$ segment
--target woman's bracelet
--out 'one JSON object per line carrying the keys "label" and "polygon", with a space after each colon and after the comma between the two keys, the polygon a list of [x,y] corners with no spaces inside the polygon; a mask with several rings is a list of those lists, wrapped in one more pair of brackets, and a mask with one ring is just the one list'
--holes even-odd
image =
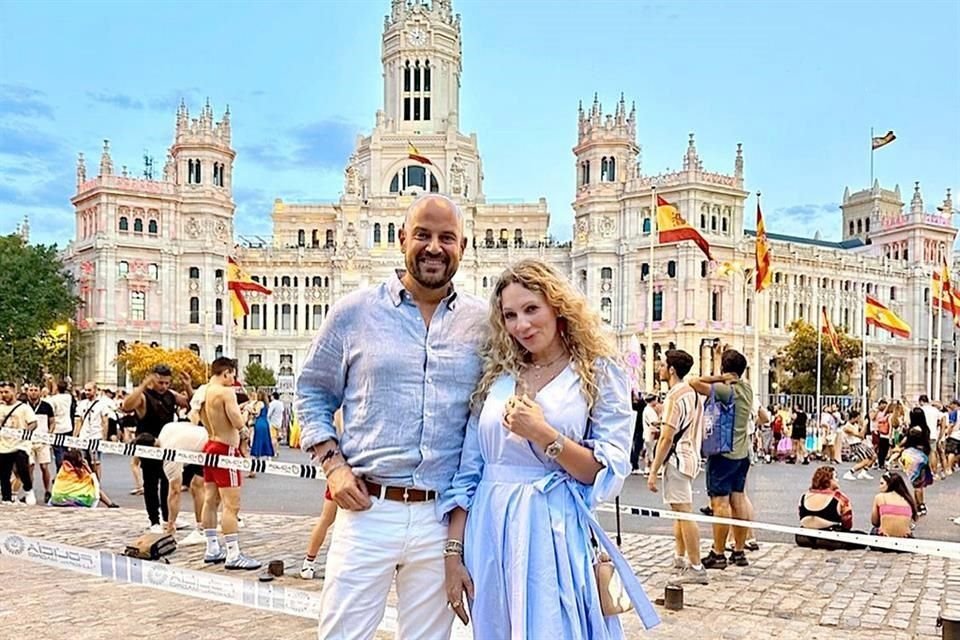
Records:
{"label": "woman's bracelet", "polygon": [[445,544],[443,550],[443,557],[454,556],[463,557],[464,549],[463,543],[461,541],[454,539],[450,539]]}

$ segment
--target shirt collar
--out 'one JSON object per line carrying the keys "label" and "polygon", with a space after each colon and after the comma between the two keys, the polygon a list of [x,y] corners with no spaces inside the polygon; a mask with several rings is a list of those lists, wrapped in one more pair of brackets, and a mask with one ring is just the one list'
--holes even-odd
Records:
{"label": "shirt collar", "polygon": [[[405,287],[401,279],[406,272],[406,269],[396,269],[396,277],[388,279],[387,285],[387,289],[391,299],[395,307],[399,306],[403,301],[405,297],[412,301],[412,297]],[[449,285],[446,296],[441,300],[446,303],[449,309],[453,310],[455,306],[455,301],[457,297],[457,293],[452,282]]]}

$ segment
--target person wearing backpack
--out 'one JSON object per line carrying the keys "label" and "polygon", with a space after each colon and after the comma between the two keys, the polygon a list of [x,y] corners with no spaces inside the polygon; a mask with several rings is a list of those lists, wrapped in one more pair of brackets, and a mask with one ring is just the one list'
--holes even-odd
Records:
{"label": "person wearing backpack", "polygon": [[[704,452],[706,456],[706,485],[714,515],[718,517],[750,520],[750,508],[745,496],[745,484],[750,465],[750,451],[748,429],[754,403],[754,394],[749,384],[740,379],[747,367],[746,358],[736,350],[728,349],[721,355],[721,376],[695,378],[688,383],[698,393],[708,398],[704,408],[705,422],[711,414],[716,415],[715,434],[708,434],[706,425],[704,431]],[[701,561],[707,569],[724,569],[729,564],[724,552],[730,526],[714,524],[713,529],[714,544],[708,555]],[[734,550],[728,561],[741,567],[749,565],[744,551],[747,529],[743,527],[734,527]],[[762,406],[755,420],[762,426],[769,418]],[[727,413],[726,420],[719,414]],[[734,413],[729,420],[729,410]]]}

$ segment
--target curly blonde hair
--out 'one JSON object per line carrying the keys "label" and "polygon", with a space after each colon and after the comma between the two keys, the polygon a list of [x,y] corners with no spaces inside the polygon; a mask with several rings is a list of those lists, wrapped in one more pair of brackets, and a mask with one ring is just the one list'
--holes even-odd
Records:
{"label": "curly blonde hair", "polygon": [[581,381],[581,390],[591,410],[599,394],[597,358],[616,358],[616,351],[611,341],[602,331],[602,325],[597,314],[588,308],[585,297],[573,288],[569,280],[545,262],[533,259],[526,259],[512,265],[503,272],[494,286],[490,307],[490,337],[482,350],[483,372],[471,399],[471,409],[479,410],[493,383],[502,373],[509,372],[518,377],[525,365],[531,362],[531,354],[508,333],[502,311],[502,293],[509,284],[517,284],[532,292],[541,294],[556,314],[565,346],[570,354],[571,362]]}

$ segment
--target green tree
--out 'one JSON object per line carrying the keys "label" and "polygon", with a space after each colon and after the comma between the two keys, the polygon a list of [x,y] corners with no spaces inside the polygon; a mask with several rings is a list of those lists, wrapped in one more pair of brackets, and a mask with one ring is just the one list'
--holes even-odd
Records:
{"label": "green tree", "polygon": [[[785,393],[799,394],[816,394],[817,353],[817,328],[801,319],[792,323],[788,328],[792,335],[791,341],[781,352],[783,366],[788,375],[781,387]],[[861,341],[852,337],[837,329],[840,346],[840,355],[835,352],[827,335],[823,335],[821,353],[821,392],[826,395],[843,394],[849,393],[851,389],[851,376],[854,364],[861,355]]]}
{"label": "green tree", "polygon": [[258,362],[253,361],[248,364],[244,371],[244,375],[243,382],[245,386],[259,389],[262,387],[274,387],[277,383],[274,371],[263,366]]}
{"label": "green tree", "polygon": [[[26,379],[39,381],[44,371],[66,373],[66,330],[57,331],[58,326],[66,327],[80,304],[80,299],[73,294],[73,279],[65,270],[55,245],[32,245],[24,242],[20,235],[12,234],[0,237],[0,353],[0,378],[18,381]],[[71,343],[71,359],[75,359],[77,354]],[[76,331],[70,331],[70,340],[75,339]]]}

